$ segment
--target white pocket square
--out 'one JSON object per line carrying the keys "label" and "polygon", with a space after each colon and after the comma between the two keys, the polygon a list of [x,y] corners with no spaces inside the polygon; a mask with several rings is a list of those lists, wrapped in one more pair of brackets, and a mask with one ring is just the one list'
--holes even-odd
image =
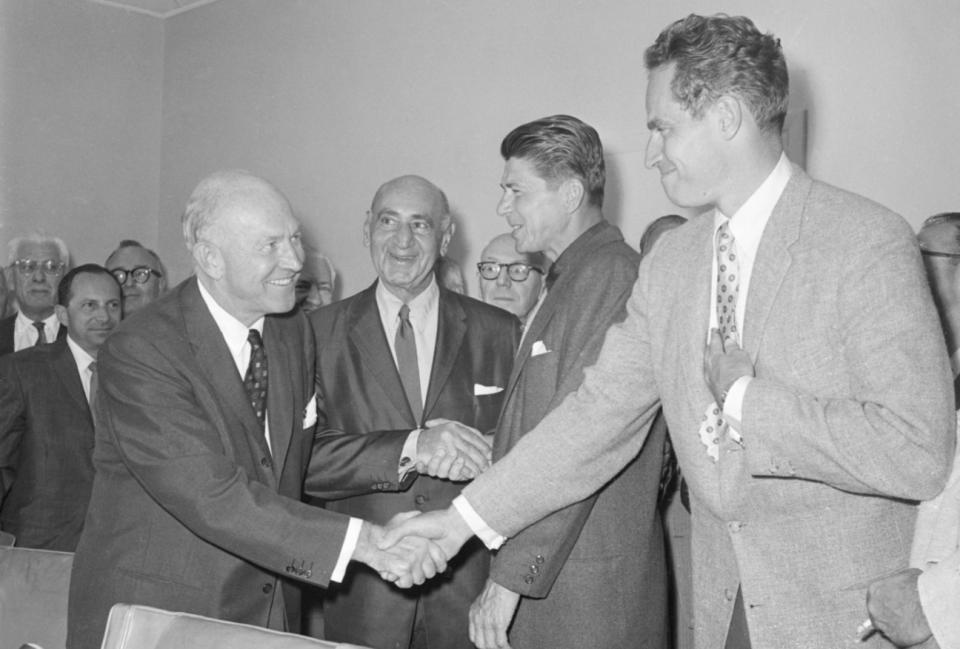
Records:
{"label": "white pocket square", "polygon": [[551,352],[546,347],[542,340],[538,340],[533,343],[531,350],[531,357],[542,355]]}
{"label": "white pocket square", "polygon": [[304,410],[303,424],[303,428],[311,428],[317,421],[316,394],[311,396]]}
{"label": "white pocket square", "polygon": [[480,396],[496,394],[502,392],[504,388],[497,386],[487,386],[479,384],[474,384],[474,396]]}

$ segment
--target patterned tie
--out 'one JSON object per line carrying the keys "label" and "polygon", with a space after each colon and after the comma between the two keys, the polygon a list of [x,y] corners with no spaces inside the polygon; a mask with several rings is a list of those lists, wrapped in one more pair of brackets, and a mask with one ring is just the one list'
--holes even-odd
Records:
{"label": "patterned tie", "polygon": [[403,304],[399,312],[400,322],[396,332],[395,341],[395,349],[398,369],[403,387],[409,404],[418,424],[420,423],[423,408],[420,385],[419,370],[416,343],[412,326],[409,319],[410,310],[408,304]]}
{"label": "patterned tie", "polygon": [[88,365],[88,369],[90,374],[89,391],[88,402],[92,412],[94,405],[94,403],[98,390],[97,361],[93,360]]}
{"label": "patterned tie", "polygon": [[38,333],[38,337],[35,343],[35,346],[39,346],[48,342],[46,337],[45,330],[45,324],[43,320],[33,321],[33,326],[37,329]]}
{"label": "patterned tie", "polygon": [[[739,336],[736,321],[736,308],[739,290],[739,264],[736,253],[735,242],[729,228],[729,220],[724,220],[717,232],[716,246],[717,264],[717,285],[716,312],[718,328],[725,345],[729,338],[739,342]],[[715,461],[719,461],[719,441],[728,434],[728,426],[722,417],[722,411],[719,405],[713,401],[707,408],[702,418],[699,430],[700,439],[706,448],[709,456]]]}
{"label": "patterned tie", "polygon": [[268,372],[267,359],[261,335],[256,329],[250,329],[248,335],[248,340],[251,350],[248,368],[244,378],[244,387],[261,428],[264,428],[267,400]]}

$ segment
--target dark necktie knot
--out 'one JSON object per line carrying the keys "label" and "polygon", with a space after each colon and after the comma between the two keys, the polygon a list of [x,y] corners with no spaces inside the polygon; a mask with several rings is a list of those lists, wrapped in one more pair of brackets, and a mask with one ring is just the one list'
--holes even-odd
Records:
{"label": "dark necktie knot", "polygon": [[551,290],[558,277],[560,273],[560,270],[555,262],[550,267],[544,280],[547,291]]}
{"label": "dark necktie knot", "polygon": [[45,328],[45,322],[42,320],[37,320],[32,323],[37,330],[38,336],[37,340],[35,344],[36,345],[46,344],[48,342],[46,337]]}
{"label": "dark necktie knot", "polygon": [[265,419],[267,399],[268,372],[267,359],[260,332],[252,328],[248,333],[248,342],[250,346],[250,358],[248,368],[244,378],[244,387],[254,412],[262,428],[265,423]]}

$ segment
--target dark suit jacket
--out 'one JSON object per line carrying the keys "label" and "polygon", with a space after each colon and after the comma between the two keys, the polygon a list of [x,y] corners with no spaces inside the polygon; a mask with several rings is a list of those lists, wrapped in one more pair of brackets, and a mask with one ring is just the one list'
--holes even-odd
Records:
{"label": "dark suit jacket", "polygon": [[[522,599],[510,632],[510,644],[516,649],[527,647],[585,647],[619,649],[636,644],[641,637],[645,648],[665,647],[667,640],[666,578],[662,528],[656,507],[664,436],[663,429],[649,438],[640,455],[598,493],[538,521],[509,540],[492,559],[491,579],[526,598]],[[498,460],[582,382],[584,369],[594,362],[610,325],[624,319],[626,302],[636,279],[640,255],[625,243],[619,229],[603,221],[582,234],[559,257],[550,272],[557,277],[524,336],[506,392],[504,408],[497,429],[493,460]]]}
{"label": "dark suit jacket", "polygon": [[[393,444],[392,454],[374,455],[376,469],[385,475],[380,490],[394,490],[401,448],[410,431],[419,426],[410,409],[384,332],[376,302],[376,284],[356,295],[311,314],[317,342],[318,427],[364,433],[385,445]],[[448,648],[473,646],[467,637],[467,614],[471,601],[482,589],[487,573],[488,559],[486,551],[476,544],[466,548],[451,568],[450,576],[433,581],[423,588],[402,592],[384,582],[372,571],[356,567],[342,585],[332,590],[324,603],[326,638],[378,647],[408,646],[418,598],[424,608],[431,645]],[[509,313],[440,287],[437,343],[429,387],[426,395],[423,421],[440,417],[461,421],[482,431],[492,431],[502,402],[502,393],[476,396],[475,385],[506,387],[519,332],[519,322]],[[462,485],[421,475],[407,491],[400,493],[376,493],[328,502],[327,508],[383,524],[400,511],[445,509],[459,492]],[[318,432],[318,450],[326,455],[332,465],[345,468],[342,474],[327,471],[325,475],[333,484],[347,482],[359,466],[367,466],[372,460],[350,462],[340,456],[354,454],[338,440]]]}
{"label": "dark suit jacket", "polygon": [[243,389],[242,380],[224,340],[198,290],[196,278],[191,278],[144,310],[125,320],[98,352],[99,389],[96,406],[95,478],[87,520],[75,557],[69,603],[68,646],[74,649],[98,648],[109,608],[116,602],[136,603],[280,629],[295,615],[296,589],[280,588],[287,577],[325,587],[342,547],[348,518],[300,502],[303,480],[311,458],[312,428],[303,429],[305,408],[314,390],[313,339],[303,314],[266,317],[263,335],[269,368],[268,409],[272,455]]}
{"label": "dark suit jacket", "polygon": [[0,358],[0,520],[0,528],[16,535],[18,546],[71,552],[75,550],[82,529],[93,480],[92,454],[94,443],[93,423],[74,358],[65,340],[61,339],[51,344],[27,349]]}
{"label": "dark suit jacket", "polygon": [[[14,339],[15,323],[18,313],[14,314],[0,320],[0,356],[14,352]],[[66,334],[66,327],[60,326],[58,330],[57,340],[62,340]]]}

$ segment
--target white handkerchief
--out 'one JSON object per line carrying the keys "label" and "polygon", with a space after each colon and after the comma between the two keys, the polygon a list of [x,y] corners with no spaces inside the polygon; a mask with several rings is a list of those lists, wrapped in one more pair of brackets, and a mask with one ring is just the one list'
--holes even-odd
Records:
{"label": "white handkerchief", "polygon": [[312,427],[317,421],[316,394],[311,396],[311,397],[304,410],[303,425],[304,429]]}
{"label": "white handkerchief", "polygon": [[531,350],[531,357],[533,357],[548,353],[551,351],[547,349],[543,341],[539,340],[533,343]]}
{"label": "white handkerchief", "polygon": [[504,387],[494,386],[486,386],[479,384],[474,384],[474,395],[479,396],[496,394],[503,391]]}

